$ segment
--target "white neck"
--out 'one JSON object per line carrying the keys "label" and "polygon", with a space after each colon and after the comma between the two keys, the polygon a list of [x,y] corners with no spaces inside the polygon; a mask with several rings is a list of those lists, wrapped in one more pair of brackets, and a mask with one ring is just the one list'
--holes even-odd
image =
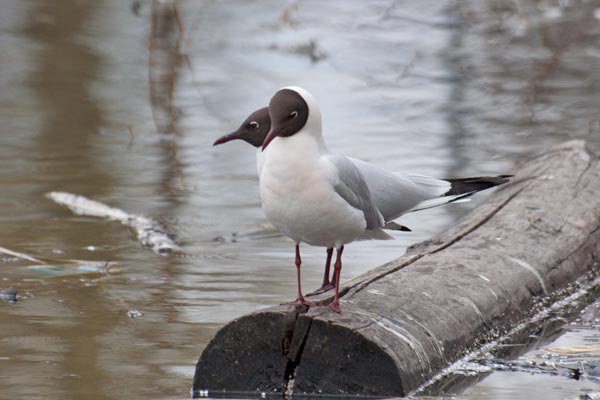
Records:
{"label": "white neck", "polygon": [[327,148],[322,135],[322,119],[319,105],[313,96],[306,90],[300,87],[294,86],[288,86],[281,89],[288,89],[297,92],[304,100],[307,104],[309,112],[308,114],[308,118],[304,126],[298,134],[306,134],[312,136],[317,141],[320,152],[324,153],[328,152]]}

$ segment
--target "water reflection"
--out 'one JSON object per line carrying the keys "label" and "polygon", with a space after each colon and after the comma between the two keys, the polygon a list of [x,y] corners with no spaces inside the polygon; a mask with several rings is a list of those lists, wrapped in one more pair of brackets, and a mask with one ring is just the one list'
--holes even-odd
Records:
{"label": "water reflection", "polygon": [[[0,101],[4,125],[0,126],[1,246],[46,260],[61,273],[49,274],[23,260],[0,258],[0,288],[17,287],[18,304],[0,302],[0,392],[10,397],[79,398],[188,398],[194,364],[202,348],[222,324],[242,314],[289,298],[294,291],[292,243],[263,229],[253,150],[241,143],[212,149],[214,139],[235,127],[250,112],[265,105],[272,93],[281,86],[295,84],[307,87],[321,102],[327,141],[332,148],[389,168],[440,176],[457,176],[504,173],[521,156],[570,138],[583,138],[600,145],[599,95],[598,3],[593,1],[560,3],[495,1],[304,1],[285,3],[274,1],[80,1],[8,0],[0,15],[3,49]],[[161,258],[139,245],[120,223],[75,216],[44,198],[46,191],[67,190],[159,221],[177,235],[184,253]],[[474,206],[458,205],[402,218],[413,234],[398,234],[395,241],[350,245],[345,273],[348,278],[402,254],[406,246],[434,235]],[[319,286],[323,250],[304,248],[305,287]],[[97,266],[110,261],[111,268],[73,275],[69,259]],[[128,318],[129,309],[143,312],[142,318]]]}
{"label": "water reflection", "polygon": [[456,33],[460,35],[460,44],[450,51],[452,64],[463,82],[460,99],[448,105],[462,121],[461,126],[468,134],[461,143],[462,152],[467,154],[470,162],[480,156],[465,150],[474,148],[493,157],[498,153],[517,154],[524,148],[540,150],[550,142],[556,143],[567,138],[583,138],[597,145],[600,141],[600,132],[595,111],[599,105],[598,96],[588,96],[593,92],[598,93],[599,70],[593,66],[598,64],[598,35],[600,31],[597,15],[598,2],[567,2],[560,6],[550,2],[460,2],[454,11],[462,22]]}
{"label": "water reflection", "polygon": [[183,33],[183,28],[175,1],[164,1],[152,0],[151,13],[151,26],[149,42],[149,76],[150,100],[155,124],[159,133],[167,134],[176,132],[177,109],[173,106],[173,97],[178,75],[177,71],[180,64],[180,45]]}
{"label": "water reflection", "polygon": [[[40,196],[64,182],[65,189],[78,192],[89,188],[86,184],[89,179],[95,182],[93,195],[105,193],[114,183],[111,174],[98,168],[93,161],[95,139],[101,132],[105,123],[101,106],[91,93],[91,86],[100,74],[101,59],[84,44],[78,43],[77,39],[98,9],[98,5],[87,5],[73,1],[66,1],[59,4],[44,2],[33,3],[28,13],[28,20],[23,32],[36,46],[32,62],[34,67],[26,81],[37,97],[37,114],[43,118],[40,124],[40,130],[30,151],[30,156],[35,155],[42,169],[54,168],[46,172],[50,179],[46,187],[38,187]],[[62,161],[50,167],[43,165],[46,158],[54,161],[57,157]]]}

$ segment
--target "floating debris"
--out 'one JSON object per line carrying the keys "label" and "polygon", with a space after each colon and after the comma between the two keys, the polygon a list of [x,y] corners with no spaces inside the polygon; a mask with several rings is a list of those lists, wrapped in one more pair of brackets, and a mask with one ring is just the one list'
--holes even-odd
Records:
{"label": "floating debris", "polygon": [[[584,373],[584,369],[579,366],[571,366],[567,364],[561,364],[553,362],[537,362],[533,360],[512,360],[508,361],[495,359],[493,360],[482,361],[481,365],[486,367],[490,370],[500,371],[504,370],[509,371],[519,371],[534,374],[546,374],[569,377],[573,379],[580,379]],[[471,363],[471,365],[475,365],[475,363]]]}
{"label": "floating debris", "polygon": [[144,315],[143,312],[142,312],[138,310],[129,310],[127,313],[128,317],[134,319],[140,318]]}
{"label": "floating debris", "polygon": [[65,192],[49,192],[47,197],[59,204],[68,207],[75,215],[91,216],[105,218],[118,221],[134,230],[138,240],[143,245],[152,249],[155,253],[164,255],[181,250],[174,241],[174,235],[169,233],[157,222],[142,216],[129,214],[120,209],[111,207],[104,204],[87,198],[83,196]]}
{"label": "floating debris", "polygon": [[[59,260],[46,258],[42,259],[31,256],[27,254],[18,252],[2,247],[0,247],[0,254],[6,254],[0,258],[0,262],[10,263],[14,263],[21,260],[31,261],[35,264],[25,266],[26,269],[47,275],[58,276],[65,276],[92,273],[99,273],[104,274],[109,273],[109,268],[113,266],[107,261],[97,261],[75,260],[70,259],[64,260]],[[53,254],[64,254],[64,250],[52,249]],[[89,247],[88,250],[93,251]]]}
{"label": "floating debris", "polygon": [[0,298],[12,304],[15,304],[17,301],[17,290],[14,286],[9,288],[0,290]]}
{"label": "floating debris", "polygon": [[6,254],[14,257],[43,264],[47,263],[43,261],[31,256],[27,255],[27,254],[14,251],[8,249],[3,247],[0,247],[0,253]]}

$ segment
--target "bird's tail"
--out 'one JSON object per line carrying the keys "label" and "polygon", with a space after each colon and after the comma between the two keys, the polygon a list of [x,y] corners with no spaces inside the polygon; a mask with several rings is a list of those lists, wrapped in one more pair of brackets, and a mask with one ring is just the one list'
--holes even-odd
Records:
{"label": "bird's tail", "polygon": [[422,210],[450,203],[466,202],[470,200],[469,197],[480,191],[494,187],[508,182],[512,175],[501,175],[494,177],[479,177],[455,179],[445,179],[441,180],[450,184],[450,188],[439,197],[437,197],[423,201],[411,209],[410,212]]}

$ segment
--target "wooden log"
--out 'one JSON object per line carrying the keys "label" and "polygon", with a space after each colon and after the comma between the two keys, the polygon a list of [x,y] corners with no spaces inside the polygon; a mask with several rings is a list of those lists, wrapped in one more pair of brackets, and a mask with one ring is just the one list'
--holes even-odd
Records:
{"label": "wooden log", "polygon": [[[336,314],[322,307],[313,307],[308,311],[279,306],[241,317],[222,328],[204,350],[198,362],[194,379],[194,389],[279,392],[403,396],[410,393],[445,367],[468,352],[508,331],[511,327],[533,315],[536,306],[554,301],[567,294],[569,284],[578,278],[595,273],[600,246],[600,161],[581,141],[572,141],[551,149],[520,166],[511,182],[502,186],[484,203],[446,232],[431,240],[414,246],[403,256],[353,279],[343,284],[342,313]],[[332,300],[328,294],[319,299],[325,303]]]}

